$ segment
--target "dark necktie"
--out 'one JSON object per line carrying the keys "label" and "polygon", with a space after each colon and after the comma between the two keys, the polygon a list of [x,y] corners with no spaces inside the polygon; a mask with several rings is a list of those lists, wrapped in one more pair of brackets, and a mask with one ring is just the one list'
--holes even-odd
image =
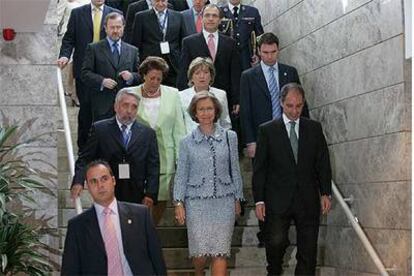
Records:
{"label": "dark necktie", "polygon": [[290,129],[289,134],[290,142],[294,156],[296,164],[297,163],[298,155],[298,138],[295,131],[295,126],[296,122],[294,121],[290,121]]}
{"label": "dark necktie", "polygon": [[233,14],[236,21],[238,21],[238,16],[239,16],[238,12],[238,8],[236,5],[233,9]]}
{"label": "dark necktie", "polygon": [[120,56],[119,51],[117,46],[117,42],[113,42],[112,47],[112,51],[114,60],[117,64],[119,61]]}

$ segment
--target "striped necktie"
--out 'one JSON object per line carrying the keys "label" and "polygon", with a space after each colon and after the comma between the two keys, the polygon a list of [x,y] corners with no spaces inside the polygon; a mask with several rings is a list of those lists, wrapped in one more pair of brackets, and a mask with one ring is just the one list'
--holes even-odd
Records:
{"label": "striped necktie", "polygon": [[122,276],[123,274],[121,256],[119,251],[118,240],[116,236],[116,231],[113,223],[111,219],[111,209],[107,207],[103,212],[104,217],[103,232],[104,243],[107,256],[107,269],[108,275],[117,275]]}
{"label": "striped necktie", "polygon": [[279,86],[276,80],[275,75],[275,69],[272,65],[268,70],[269,78],[269,82],[268,86],[271,98],[272,108],[272,117],[273,119],[277,119],[281,117],[280,95]]}

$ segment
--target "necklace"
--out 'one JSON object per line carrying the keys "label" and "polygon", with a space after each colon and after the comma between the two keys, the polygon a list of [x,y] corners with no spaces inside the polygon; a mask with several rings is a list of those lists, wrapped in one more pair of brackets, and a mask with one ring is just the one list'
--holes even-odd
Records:
{"label": "necklace", "polygon": [[144,88],[145,85],[143,85],[142,88],[142,93],[143,97],[148,98],[155,98],[160,96],[160,87],[158,87],[158,89],[153,92],[151,92]]}

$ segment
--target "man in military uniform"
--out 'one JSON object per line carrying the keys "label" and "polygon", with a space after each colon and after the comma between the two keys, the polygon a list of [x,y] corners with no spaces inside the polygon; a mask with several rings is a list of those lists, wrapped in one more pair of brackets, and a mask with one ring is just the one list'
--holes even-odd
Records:
{"label": "man in military uniform", "polygon": [[220,27],[220,31],[230,36],[235,39],[240,53],[240,61],[242,70],[245,70],[258,63],[259,59],[256,54],[251,42],[252,32],[255,32],[253,37],[261,35],[264,31],[261,22],[261,17],[258,10],[254,7],[240,4],[241,0],[229,0],[228,4],[221,7],[224,17],[222,20]]}

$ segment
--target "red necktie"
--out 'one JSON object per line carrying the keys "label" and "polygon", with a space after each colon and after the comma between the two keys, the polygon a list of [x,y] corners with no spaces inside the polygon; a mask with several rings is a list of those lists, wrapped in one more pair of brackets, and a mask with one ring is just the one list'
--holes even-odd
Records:
{"label": "red necktie", "polygon": [[200,12],[197,16],[196,25],[196,29],[197,33],[200,33],[202,30],[202,17]]}

